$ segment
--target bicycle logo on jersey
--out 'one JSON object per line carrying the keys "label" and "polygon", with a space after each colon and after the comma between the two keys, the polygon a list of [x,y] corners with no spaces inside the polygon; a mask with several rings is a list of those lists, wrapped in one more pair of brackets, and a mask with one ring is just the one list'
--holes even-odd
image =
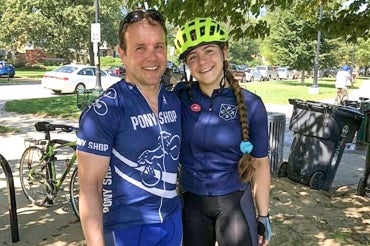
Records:
{"label": "bicycle logo on jersey", "polygon": [[152,187],[156,185],[161,181],[163,176],[163,172],[165,167],[163,163],[166,156],[167,155],[173,159],[173,160],[177,160],[179,157],[179,153],[180,139],[178,135],[172,136],[169,132],[162,131],[158,139],[159,145],[158,147],[152,150],[146,150],[139,156],[138,161],[138,165],[141,167],[145,167],[141,173],[141,182],[147,187]]}
{"label": "bicycle logo on jersey", "polygon": [[88,112],[92,107],[96,113],[101,116],[102,116],[106,115],[108,111],[108,107],[107,104],[101,99],[104,98],[114,99],[117,97],[117,93],[115,89],[111,88],[109,88],[99,97],[92,102],[88,107]]}

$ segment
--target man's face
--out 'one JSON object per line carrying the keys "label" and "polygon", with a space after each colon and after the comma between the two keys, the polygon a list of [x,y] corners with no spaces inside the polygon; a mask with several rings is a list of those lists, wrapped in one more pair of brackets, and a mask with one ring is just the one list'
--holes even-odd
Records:
{"label": "man's face", "polygon": [[144,20],[132,23],[128,26],[125,34],[126,46],[126,51],[119,48],[120,57],[126,68],[126,73],[125,80],[134,84],[144,86],[159,84],[162,76],[166,68],[167,63],[166,40],[165,32],[159,24],[153,25],[148,22],[145,18]]}

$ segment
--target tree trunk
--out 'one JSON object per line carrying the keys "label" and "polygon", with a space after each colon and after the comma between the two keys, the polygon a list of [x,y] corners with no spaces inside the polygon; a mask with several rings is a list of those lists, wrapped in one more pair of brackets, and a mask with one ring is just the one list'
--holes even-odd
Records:
{"label": "tree trunk", "polygon": [[305,70],[301,70],[301,85],[304,85],[305,74]]}

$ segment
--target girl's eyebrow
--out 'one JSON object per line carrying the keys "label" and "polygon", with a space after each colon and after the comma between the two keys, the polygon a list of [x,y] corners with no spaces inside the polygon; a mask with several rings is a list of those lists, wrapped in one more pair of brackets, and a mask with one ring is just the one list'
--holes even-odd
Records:
{"label": "girl's eyebrow", "polygon": [[[203,49],[202,50],[206,49],[210,47],[217,47],[217,44],[210,43],[212,44],[206,44],[202,46],[199,46]],[[193,51],[190,51],[188,55],[192,54],[192,52],[193,54],[195,49],[191,50]]]}

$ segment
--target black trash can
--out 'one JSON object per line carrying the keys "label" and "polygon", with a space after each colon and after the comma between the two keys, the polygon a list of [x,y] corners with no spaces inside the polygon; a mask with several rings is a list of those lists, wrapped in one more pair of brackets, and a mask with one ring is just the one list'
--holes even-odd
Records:
{"label": "black trash can", "polygon": [[361,113],[364,113],[364,119],[361,124],[356,137],[356,143],[361,144],[366,144],[367,127],[366,126],[367,122],[370,120],[366,113],[365,112],[369,110],[370,110],[370,101],[368,100],[364,101],[361,101],[359,104],[359,109]]}
{"label": "black trash can", "polygon": [[358,183],[357,192],[357,194],[361,196],[365,196],[366,193],[370,193],[370,119],[370,109],[364,111],[364,113],[367,118],[367,121],[363,120],[365,121],[365,130],[364,128],[365,134],[365,140],[367,144],[366,155],[364,173],[363,177],[361,177]]}
{"label": "black trash can", "polygon": [[297,99],[289,99],[290,104],[294,105],[292,116],[290,120],[289,129],[294,132],[293,140],[290,151],[289,157],[285,167],[287,177],[294,181],[307,185],[314,189],[329,190],[334,178],[344,150],[346,143],[352,142],[356,132],[359,128],[363,117],[362,113],[355,108],[346,106],[339,106],[313,101],[304,101]]}
{"label": "black trash can", "polygon": [[286,117],[285,113],[273,112],[268,112],[268,121],[269,143],[269,153],[270,165],[270,169],[272,173],[276,173],[280,164],[283,162],[284,140],[285,133]]}

